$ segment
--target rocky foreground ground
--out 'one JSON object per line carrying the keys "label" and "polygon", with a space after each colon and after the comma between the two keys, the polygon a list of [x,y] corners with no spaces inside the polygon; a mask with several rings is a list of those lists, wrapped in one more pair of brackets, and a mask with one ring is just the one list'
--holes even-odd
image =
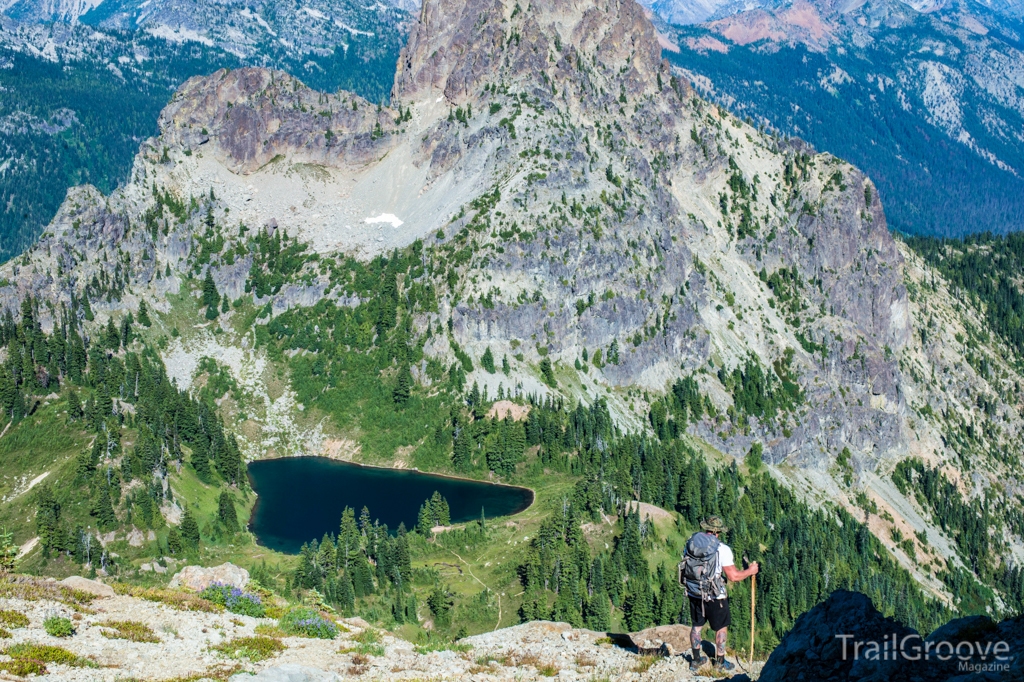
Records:
{"label": "rocky foreground ground", "polygon": [[[223,611],[195,594],[206,584],[249,580],[245,571],[229,564],[211,569],[190,567],[176,575],[169,589],[109,585],[75,576],[64,581],[26,576],[0,576],[0,678],[119,682],[154,680],[165,682],[338,682],[342,680],[537,680],[542,678],[627,682],[712,679],[712,669],[691,673],[685,653],[690,628],[682,625],[662,626],[628,636],[572,628],[564,623],[537,621],[470,637],[440,648],[420,646],[375,628],[360,618],[332,618],[340,631],[333,640],[288,636],[273,618],[256,618]],[[1024,615],[998,622],[979,616],[956,619],[924,636],[880,613],[865,595],[839,590],[800,617],[764,665],[756,661],[749,669],[737,660],[736,678],[778,682],[793,680],[811,682],[907,680],[913,682],[1024,682]],[[880,657],[844,655],[841,638],[883,644],[889,653]],[[958,656],[924,658],[892,654],[894,641],[941,651],[945,645]],[[43,622],[60,617],[72,632],[57,637]],[[961,657],[970,644],[972,655]]]}
{"label": "rocky foreground ground", "polygon": [[[105,584],[76,577],[64,583],[43,579],[20,577],[0,587],[0,616],[13,611],[28,617],[27,625],[8,628],[9,637],[0,641],[0,678],[15,679],[27,669],[17,667],[27,654],[18,655],[20,643],[62,648],[65,653],[39,648],[27,656],[42,661],[41,679],[75,682],[143,680],[180,681],[216,680],[272,682],[324,682],[343,679],[390,680],[529,680],[534,679],[651,681],[693,679],[684,655],[665,655],[680,650],[670,642],[685,642],[689,629],[681,626],[640,637],[641,647],[631,646],[629,638],[610,639],[605,633],[576,629],[565,623],[533,622],[463,639],[445,650],[428,650],[378,629],[375,637],[364,635],[372,626],[357,618],[337,619],[342,632],[333,640],[290,637],[274,631],[277,621],[222,612],[204,612],[187,586],[177,590],[115,590]],[[272,636],[284,649],[258,661],[218,651],[217,646],[259,634]],[[126,621],[148,625],[157,642],[115,638],[109,623]],[[76,633],[67,637],[54,637],[45,631],[43,621],[54,614],[71,619]]]}

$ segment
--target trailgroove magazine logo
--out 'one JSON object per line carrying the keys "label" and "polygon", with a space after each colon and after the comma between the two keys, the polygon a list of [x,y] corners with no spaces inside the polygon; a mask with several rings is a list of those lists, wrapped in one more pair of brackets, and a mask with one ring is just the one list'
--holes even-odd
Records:
{"label": "trailgroove magazine logo", "polygon": [[892,635],[881,640],[856,640],[853,634],[836,634],[836,638],[842,641],[842,660],[947,662],[956,660],[959,671],[974,672],[1007,672],[1014,657],[1009,656],[1011,649],[1006,641],[970,641],[924,640],[917,633],[907,634],[901,638],[894,632]]}

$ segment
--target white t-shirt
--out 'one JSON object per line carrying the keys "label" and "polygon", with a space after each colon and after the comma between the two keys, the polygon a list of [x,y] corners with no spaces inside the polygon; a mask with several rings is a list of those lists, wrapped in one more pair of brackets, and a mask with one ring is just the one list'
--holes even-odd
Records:
{"label": "white t-shirt", "polygon": [[[718,568],[717,575],[721,575],[723,568],[727,566],[734,566],[734,554],[730,547],[724,543],[720,543],[718,550]],[[725,586],[727,580],[723,578],[721,582],[722,586],[716,599],[727,599],[727,594]]]}

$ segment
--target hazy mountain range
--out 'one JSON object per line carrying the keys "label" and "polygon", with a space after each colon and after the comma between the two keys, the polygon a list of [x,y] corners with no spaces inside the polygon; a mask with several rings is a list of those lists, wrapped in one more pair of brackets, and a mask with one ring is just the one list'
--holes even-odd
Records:
{"label": "hazy mountain range", "polygon": [[665,53],[691,77],[700,91],[738,112],[787,135],[799,136],[862,167],[876,182],[885,201],[891,225],[900,231],[949,236],[981,231],[1008,232],[1024,226],[1024,98],[1021,4],[962,2],[906,4],[890,0],[853,3],[801,2],[694,6],[690,3],[655,3],[652,7],[667,21],[690,25],[669,29],[680,51]]}

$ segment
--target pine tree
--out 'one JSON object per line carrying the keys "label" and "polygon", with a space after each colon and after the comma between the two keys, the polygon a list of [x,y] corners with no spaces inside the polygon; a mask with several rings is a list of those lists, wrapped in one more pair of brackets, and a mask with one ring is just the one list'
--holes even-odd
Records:
{"label": "pine tree", "polygon": [[209,482],[212,478],[212,471],[210,465],[210,461],[206,454],[205,446],[202,446],[197,443],[193,448],[193,452],[190,458],[190,461],[199,479],[204,482]]}
{"label": "pine tree", "polygon": [[239,531],[239,524],[233,498],[227,490],[222,490],[218,499],[218,518],[228,531],[233,533]]}
{"label": "pine tree", "polygon": [[121,337],[119,330],[115,324],[112,317],[110,317],[107,324],[104,339],[105,345],[109,348],[116,351],[120,347]]}
{"label": "pine tree", "polygon": [[145,301],[143,300],[139,302],[138,319],[138,323],[145,327],[150,327],[152,323],[148,315],[148,307]]}
{"label": "pine tree", "polygon": [[200,543],[200,531],[199,526],[189,507],[186,506],[179,527],[180,532],[184,549],[191,551],[197,551]]}
{"label": "pine tree", "polygon": [[218,305],[220,301],[220,296],[215,283],[212,277],[212,270],[208,267],[206,273],[202,286],[202,305],[209,307]]}
{"label": "pine tree", "polygon": [[510,373],[510,365],[507,354],[503,355],[502,364],[502,371],[505,376],[508,376]]}
{"label": "pine tree", "polygon": [[472,438],[467,424],[462,421],[461,416],[457,415],[454,422],[452,463],[454,468],[458,471],[465,471],[469,469],[471,461]]}
{"label": "pine tree", "polygon": [[553,388],[557,387],[557,382],[554,375],[552,363],[548,357],[543,357],[540,364],[540,369],[544,382]]}
{"label": "pine tree", "polygon": [[77,420],[83,416],[83,408],[77,392],[72,390],[69,391],[67,400],[68,406],[68,416],[70,420]]}
{"label": "pine tree", "polygon": [[481,358],[481,365],[489,374],[494,374],[496,370],[495,365],[494,358],[490,347],[487,347],[484,352]]}
{"label": "pine tree", "polygon": [[182,553],[184,546],[180,533],[177,527],[172,526],[168,534],[167,541],[169,552],[173,555],[178,555]]}
{"label": "pine tree", "polygon": [[350,574],[346,571],[341,574],[337,589],[337,601],[344,615],[351,615],[355,607],[355,594],[352,581]]}
{"label": "pine tree", "polygon": [[610,601],[606,592],[603,589],[595,592],[586,602],[586,628],[600,632],[607,631],[611,626],[611,616]]}
{"label": "pine tree", "polygon": [[653,622],[653,596],[647,576],[629,580],[629,591],[623,605],[625,621],[631,632],[637,632],[651,626]]}
{"label": "pine tree", "polygon": [[100,489],[91,511],[92,515],[96,517],[98,525],[102,531],[108,530],[116,526],[117,520],[113,507],[109,489],[104,479],[99,485]]}
{"label": "pine tree", "polygon": [[432,521],[429,502],[425,502],[419,509],[417,523],[417,531],[426,538],[430,538],[431,536]]}
{"label": "pine tree", "polygon": [[401,407],[407,403],[411,394],[411,386],[413,381],[409,364],[403,364],[399,370],[395,388],[393,390],[392,396],[395,404]]}
{"label": "pine tree", "polygon": [[454,600],[453,595],[440,585],[435,585],[434,589],[428,597],[427,602],[428,607],[433,615],[435,628],[446,629],[451,626],[451,615],[454,605]]}

